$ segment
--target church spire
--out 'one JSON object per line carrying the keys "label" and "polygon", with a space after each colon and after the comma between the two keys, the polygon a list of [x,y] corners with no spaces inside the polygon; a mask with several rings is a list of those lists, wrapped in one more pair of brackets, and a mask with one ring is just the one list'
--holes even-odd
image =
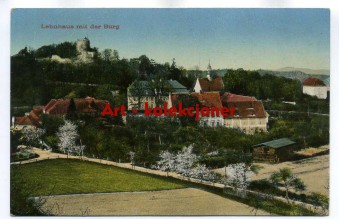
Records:
{"label": "church spire", "polygon": [[209,63],[207,67],[207,76],[208,80],[211,80],[211,73],[212,69],[210,64],[210,60],[209,58]]}

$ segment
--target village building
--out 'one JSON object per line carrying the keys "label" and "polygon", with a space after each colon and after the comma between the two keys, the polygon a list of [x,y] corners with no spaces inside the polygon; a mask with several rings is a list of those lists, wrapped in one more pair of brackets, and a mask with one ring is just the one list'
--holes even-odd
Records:
{"label": "village building", "polygon": [[270,162],[280,162],[289,160],[293,159],[294,155],[294,152],[299,149],[298,148],[297,143],[287,138],[282,138],[280,139],[279,139],[254,145],[252,147],[252,152],[253,160],[257,161]]}
{"label": "village building", "polygon": [[303,83],[303,93],[312,96],[314,96],[320,99],[325,99],[327,98],[327,94],[328,88],[323,81],[317,78],[311,77],[306,79],[305,79]]}
{"label": "village building", "polygon": [[224,117],[220,114],[217,116],[199,117],[199,125],[203,127],[217,127],[221,126],[229,128],[233,128],[238,129],[247,134],[253,134],[257,132],[267,132],[268,115],[264,108],[262,102],[253,97],[238,95],[230,93],[225,93],[221,96],[219,92],[204,92],[202,93],[191,93],[190,95],[184,94],[178,94],[174,93],[170,95],[168,107],[174,106],[177,107],[179,101],[187,102],[182,105],[191,106],[195,106],[196,103],[199,103],[200,107],[215,108],[221,109],[226,106],[228,109],[235,108],[233,116]]}
{"label": "village building", "polygon": [[[222,107],[220,96],[221,95],[217,92],[211,92],[207,93],[193,93],[191,94],[192,96],[197,98],[197,99],[201,105],[201,107],[206,107],[210,109],[212,108],[216,108],[221,109]],[[224,126],[224,117],[220,114],[218,117],[217,115],[213,116],[211,115],[207,117],[199,117],[199,125],[203,127],[219,127]]]}
{"label": "village building", "polygon": [[223,90],[224,88],[224,86],[223,81],[221,77],[215,77],[213,80],[211,76],[212,69],[210,63],[209,64],[207,68],[207,77],[205,78],[198,78],[195,83],[193,90],[193,92],[199,93],[204,92],[219,92]]}
{"label": "village building", "polygon": [[221,96],[222,106],[230,108],[234,107],[235,109],[233,117],[224,117],[224,126],[230,128],[236,128],[248,134],[253,134],[257,132],[266,132],[267,130],[268,119],[269,115],[265,110],[262,102],[253,97],[238,95],[226,92]]}
{"label": "village building", "polygon": [[128,87],[127,92],[128,110],[138,109],[139,110],[144,110],[145,103],[147,103],[149,108],[153,108],[162,104],[169,101],[169,96],[171,93],[188,94],[189,92],[186,87],[181,84],[175,80],[161,80],[159,81],[135,81]]}
{"label": "village building", "polygon": [[109,101],[105,100],[98,100],[92,97],[85,97],[87,98],[71,99],[52,99],[47,105],[43,107],[43,114],[46,114],[56,116],[64,116],[70,113],[74,113],[78,115],[82,115],[99,116],[104,108],[107,102]]}
{"label": "village building", "polygon": [[98,100],[92,97],[85,97],[87,98],[71,99],[54,99],[50,100],[46,106],[34,106],[32,111],[30,113],[26,113],[24,117],[12,117],[12,130],[20,130],[26,127],[37,127],[41,126],[41,122],[40,117],[42,114],[46,114],[54,116],[65,116],[71,114],[69,113],[73,113],[76,115],[100,116],[101,113],[105,106],[108,101],[106,100]]}
{"label": "village building", "polygon": [[[222,107],[220,96],[219,92],[210,92],[208,93],[192,93],[189,95],[185,94],[181,94],[175,93],[171,94],[169,100],[168,104],[168,108],[172,107],[173,106],[177,108],[178,108],[179,101],[180,102],[182,102],[183,106],[187,108],[187,107],[194,106],[199,103],[200,107],[200,108],[205,107],[212,109],[212,108],[221,109]],[[223,116],[219,113],[219,115],[211,115],[204,117],[200,116],[199,119],[199,125],[203,127],[220,127],[224,126],[224,120]]]}
{"label": "village building", "polygon": [[19,117],[12,117],[12,119],[11,130],[16,131],[20,131],[25,128],[29,127],[40,127],[41,125],[41,121],[39,117],[42,114],[43,110],[43,106],[33,106],[33,108],[31,112],[27,113],[25,113],[25,116]]}

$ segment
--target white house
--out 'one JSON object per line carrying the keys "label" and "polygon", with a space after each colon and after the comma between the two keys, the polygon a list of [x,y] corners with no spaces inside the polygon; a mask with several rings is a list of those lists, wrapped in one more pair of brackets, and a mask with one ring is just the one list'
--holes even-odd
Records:
{"label": "white house", "polygon": [[224,123],[225,127],[232,128],[236,128],[248,134],[253,134],[257,132],[266,132],[267,130],[268,119],[269,115],[265,110],[262,102],[253,97],[238,95],[230,93],[224,93],[221,98],[222,104],[225,107],[231,108],[235,108],[234,115],[233,117],[224,117]]}
{"label": "white house", "polygon": [[327,93],[328,89],[324,82],[321,80],[317,78],[310,77],[310,78],[305,79],[303,83],[303,93],[312,96],[314,96],[320,99],[326,99],[327,97]]}

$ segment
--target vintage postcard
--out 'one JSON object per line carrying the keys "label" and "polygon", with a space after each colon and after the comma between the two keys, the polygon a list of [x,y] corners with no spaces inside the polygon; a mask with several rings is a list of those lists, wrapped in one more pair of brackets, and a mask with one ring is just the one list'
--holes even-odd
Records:
{"label": "vintage postcard", "polygon": [[71,9],[61,8],[16,8],[11,11],[10,81],[11,85],[10,124],[10,213],[14,216],[243,216],[275,215],[282,216],[329,216],[330,86],[330,9],[252,8],[76,8]]}

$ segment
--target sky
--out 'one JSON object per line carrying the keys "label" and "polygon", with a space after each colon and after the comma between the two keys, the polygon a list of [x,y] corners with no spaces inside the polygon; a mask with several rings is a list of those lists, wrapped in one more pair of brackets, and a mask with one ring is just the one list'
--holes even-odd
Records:
{"label": "sky", "polygon": [[[202,9],[187,9],[13,9],[11,16],[11,56],[26,46],[36,49],[42,46],[67,41],[75,41],[86,36],[91,42],[91,47],[97,47],[101,51],[107,48],[118,50],[120,58],[136,58],[144,54],[159,63],[171,62],[174,57],[177,65],[189,69],[199,68],[206,70],[209,60],[213,69],[235,68],[254,69],[276,69],[287,67],[318,69],[330,69],[330,11],[326,9],[226,9],[219,8]],[[51,25],[80,25],[87,24],[88,29],[46,29],[41,26]],[[119,25],[119,30],[103,29],[90,29],[91,24],[98,25]]]}

